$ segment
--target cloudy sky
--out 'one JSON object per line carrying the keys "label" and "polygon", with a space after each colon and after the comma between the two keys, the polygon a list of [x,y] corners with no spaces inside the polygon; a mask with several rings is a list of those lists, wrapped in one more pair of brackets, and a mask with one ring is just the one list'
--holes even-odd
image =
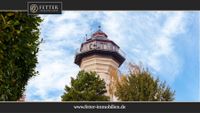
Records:
{"label": "cloudy sky", "polygon": [[200,87],[199,80],[200,82],[199,66],[200,62],[199,57],[200,49],[199,51],[200,14],[197,12],[152,12],[148,11],[144,12],[140,11],[66,11],[59,15],[40,15],[44,20],[40,26],[41,32],[41,37],[44,41],[40,46],[40,50],[38,54],[38,61],[37,70],[39,71],[39,75],[30,79],[26,89],[26,101],[59,101],[61,100],[60,96],[63,94],[65,85],[70,85],[70,77],[75,77],[79,70],[78,66],[74,64],[74,56],[80,45],[84,40],[85,34],[90,35],[97,30],[100,24],[102,30],[109,36],[107,37],[117,43],[126,56],[126,62],[121,66],[120,70],[123,72],[127,62],[133,62],[137,63],[142,62],[144,66],[148,68],[155,77],[159,77],[161,81],[166,81],[171,88],[176,91],[175,101],[200,101]]}

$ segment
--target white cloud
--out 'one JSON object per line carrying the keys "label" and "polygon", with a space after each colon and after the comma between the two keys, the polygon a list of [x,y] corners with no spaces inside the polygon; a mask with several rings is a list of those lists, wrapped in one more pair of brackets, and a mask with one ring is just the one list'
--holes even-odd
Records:
{"label": "white cloud", "polygon": [[[174,39],[176,35],[184,31],[184,13],[180,12],[128,12],[130,11],[124,12],[110,11],[106,12],[90,11],[67,11],[61,15],[41,15],[44,20],[41,26],[41,37],[45,40],[40,46],[40,51],[38,55],[39,65],[38,63],[37,69],[39,72],[41,74],[31,79],[27,87],[27,100],[32,101],[59,101],[60,97],[63,93],[65,85],[70,83],[70,77],[74,77],[78,73],[79,67],[74,64],[74,57],[75,51],[80,45],[80,43],[85,39],[83,38],[86,33],[91,33],[91,28],[95,29],[97,27],[96,22],[101,23],[103,31],[108,34],[109,38],[117,43],[122,49],[126,54],[127,60],[137,62],[141,61],[147,66],[154,72],[160,76],[165,80],[173,82],[175,79],[180,68],[182,64],[179,56],[175,53],[174,48]],[[52,91],[57,91],[55,95],[51,95]]]}
{"label": "white cloud", "polygon": [[174,42],[177,34],[184,32],[184,16],[183,12],[166,12],[162,13],[158,12],[145,12],[147,13],[135,12],[136,13],[131,12],[121,13],[110,12],[106,13],[108,18],[103,21],[104,27],[109,34],[110,37],[121,46],[122,49],[126,52],[128,61],[132,61],[137,62],[141,61],[147,66],[154,72],[160,76],[165,80],[172,82],[175,80],[176,76],[179,71],[181,67],[182,63],[178,56],[174,51]]}

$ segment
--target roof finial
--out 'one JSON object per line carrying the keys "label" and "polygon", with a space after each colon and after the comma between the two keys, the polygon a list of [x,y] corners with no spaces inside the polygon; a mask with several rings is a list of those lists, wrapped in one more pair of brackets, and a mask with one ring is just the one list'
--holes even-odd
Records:
{"label": "roof finial", "polygon": [[98,28],[100,32],[101,30],[101,26],[99,24]]}

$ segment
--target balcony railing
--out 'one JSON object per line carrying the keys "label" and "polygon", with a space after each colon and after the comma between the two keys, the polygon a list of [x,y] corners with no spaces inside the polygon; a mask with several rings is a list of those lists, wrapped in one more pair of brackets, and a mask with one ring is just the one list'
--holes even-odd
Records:
{"label": "balcony railing", "polygon": [[94,50],[100,50],[105,51],[116,52],[123,56],[124,58],[126,56],[125,52],[124,52],[120,49],[115,50],[111,49],[98,49],[100,48],[89,49],[82,51],[84,50],[81,51],[79,47],[77,50],[76,48],[76,55],[82,53],[83,53]]}

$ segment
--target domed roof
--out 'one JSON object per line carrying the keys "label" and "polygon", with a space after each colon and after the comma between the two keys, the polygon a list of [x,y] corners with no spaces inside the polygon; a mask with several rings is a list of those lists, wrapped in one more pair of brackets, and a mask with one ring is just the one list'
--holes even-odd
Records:
{"label": "domed roof", "polygon": [[98,26],[99,29],[91,35],[91,38],[95,38],[96,40],[96,38],[101,39],[107,39],[108,35],[107,37],[107,33],[106,35],[102,30],[101,32],[101,26]]}
{"label": "domed roof", "polygon": [[99,29],[99,30],[92,34],[92,37],[96,38],[97,37],[107,38],[108,36],[103,32]]}

